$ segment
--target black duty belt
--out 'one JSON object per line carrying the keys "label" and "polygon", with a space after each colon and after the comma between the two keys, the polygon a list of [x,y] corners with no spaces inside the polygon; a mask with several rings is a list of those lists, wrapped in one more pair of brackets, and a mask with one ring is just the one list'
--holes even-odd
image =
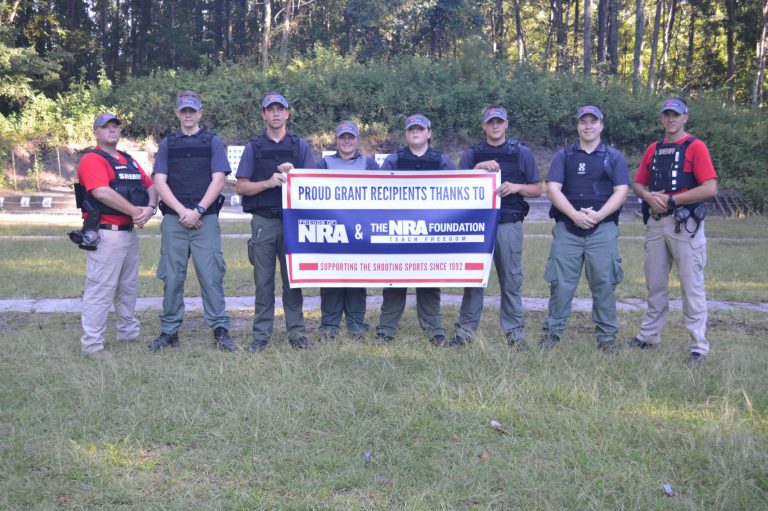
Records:
{"label": "black duty belt", "polygon": [[265,218],[279,219],[283,219],[283,213],[282,209],[253,209],[252,214]]}
{"label": "black duty belt", "polygon": [[134,227],[132,223],[130,224],[121,225],[111,224],[99,224],[99,229],[117,231],[132,231]]}
{"label": "black duty belt", "polygon": [[501,213],[499,223],[501,224],[510,223],[514,223],[523,221],[525,217],[522,213],[516,212],[514,213]]}
{"label": "black duty belt", "polygon": [[661,218],[672,215],[675,211],[673,209],[669,209],[665,212],[660,214],[656,213],[652,213],[651,216],[654,220],[659,221]]}

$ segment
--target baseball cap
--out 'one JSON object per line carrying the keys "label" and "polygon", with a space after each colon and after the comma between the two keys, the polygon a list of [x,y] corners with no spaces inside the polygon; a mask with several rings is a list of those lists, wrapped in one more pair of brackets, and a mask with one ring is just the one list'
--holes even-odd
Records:
{"label": "baseball cap", "polygon": [[415,114],[410,116],[406,118],[405,128],[406,130],[413,126],[417,125],[427,129],[431,129],[431,123],[429,119],[425,116],[421,114]]}
{"label": "baseball cap", "polygon": [[579,108],[577,114],[577,120],[582,118],[585,115],[589,114],[594,116],[598,119],[602,121],[604,117],[603,112],[596,105],[584,105]]}
{"label": "baseball cap", "polygon": [[664,101],[659,113],[663,113],[664,111],[671,110],[680,114],[687,114],[688,110],[687,104],[679,98],[669,98]]}
{"label": "baseball cap", "polygon": [[202,107],[201,101],[197,97],[187,95],[178,98],[176,102],[176,110],[180,111],[186,108],[190,108],[198,112]]}
{"label": "baseball cap", "polygon": [[95,119],[93,125],[94,129],[98,128],[103,126],[110,121],[115,121],[119,124],[122,124],[122,121],[114,114],[107,112],[98,115]]}
{"label": "baseball cap", "polygon": [[289,103],[283,95],[279,93],[268,93],[264,98],[262,102],[262,108],[267,108],[272,104],[277,103],[281,105],[285,108],[289,108]]}
{"label": "baseball cap", "polygon": [[357,126],[351,121],[348,120],[340,122],[336,128],[336,135],[337,137],[341,135],[346,133],[351,134],[358,138],[359,134],[359,131]]}
{"label": "baseball cap", "polygon": [[508,120],[507,110],[502,107],[490,107],[485,110],[483,114],[483,123],[490,121],[491,119],[498,118],[504,121]]}

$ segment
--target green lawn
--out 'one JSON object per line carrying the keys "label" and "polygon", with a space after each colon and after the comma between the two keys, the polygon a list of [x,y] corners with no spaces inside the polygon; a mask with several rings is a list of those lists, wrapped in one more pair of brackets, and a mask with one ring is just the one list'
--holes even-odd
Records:
{"label": "green lawn", "polygon": [[[240,349],[231,355],[215,351],[200,312],[189,312],[180,332],[182,347],[164,353],[149,353],[145,346],[158,332],[158,311],[142,311],[143,337],[139,343],[116,345],[112,317],[106,345],[116,354],[114,362],[96,363],[79,355],[80,315],[0,313],[0,509],[305,509],[358,510],[510,509],[743,510],[768,509],[768,388],[765,384],[767,320],[763,313],[711,311],[709,335],[714,350],[704,367],[685,367],[686,337],[681,313],[671,312],[661,348],[607,356],[596,350],[589,313],[576,313],[560,345],[552,351],[511,352],[501,339],[497,309],[487,307],[476,341],[464,351],[432,348],[420,333],[413,308],[406,311],[397,341],[387,347],[341,339],[306,353],[288,349],[282,316],[277,319],[273,347],[253,356],[241,349],[250,340],[251,311],[234,311],[231,332]],[[83,289],[84,253],[63,239],[2,239],[0,298],[80,297]],[[768,269],[755,262],[768,248],[764,219],[711,223],[707,282],[710,299],[768,302]],[[642,225],[628,222],[621,243],[626,279],[618,289],[618,298],[643,297],[642,252]],[[225,283],[228,295],[251,295],[253,286],[243,238],[223,239],[229,269]],[[542,276],[550,242],[547,236],[531,236],[525,240],[525,296],[548,296]],[[160,296],[162,287],[154,275],[159,249],[158,237],[142,238],[141,296]],[[0,234],[63,235],[66,227],[3,225]],[[527,311],[528,342],[535,347],[544,313]],[[619,311],[621,335],[635,334],[640,313]],[[308,328],[314,338],[319,322],[318,310],[306,311]],[[248,233],[248,223],[225,222],[225,233]],[[551,224],[528,223],[527,234],[548,234]],[[458,309],[446,306],[443,321],[448,328],[457,321]],[[186,294],[199,294],[192,268]],[[491,419],[505,424],[508,435],[490,428]],[[375,326],[379,311],[372,310],[367,320]],[[669,483],[676,494],[668,497],[661,487]],[[495,277],[487,293],[498,293]],[[156,222],[145,233],[157,234]],[[578,294],[589,296],[583,284]]]}
{"label": "green lawn", "polygon": [[[95,363],[79,356],[79,316],[0,313],[0,465],[0,509],[231,509],[432,510],[436,509],[689,510],[755,510],[768,508],[768,388],[765,384],[767,318],[759,314],[714,312],[711,317],[712,356],[704,366],[691,369],[682,363],[686,353],[681,314],[672,313],[663,346],[653,351],[626,351],[611,357],[596,351],[588,314],[576,314],[560,346],[549,352],[511,352],[500,339],[496,310],[485,315],[478,340],[465,350],[433,349],[419,333],[413,309],[405,313],[402,333],[392,345],[380,346],[343,339],[310,352],[292,352],[279,332],[272,347],[259,355],[216,352],[199,313],[190,314],[181,330],[182,347],[164,353],[149,353],[144,345],[156,331],[156,311],[140,314],[145,333],[143,342],[117,346],[110,331],[107,345],[117,355],[113,362]],[[235,312],[232,331],[239,346],[247,343],[251,314]],[[620,313],[621,329],[630,332],[639,322],[638,313]],[[528,313],[529,341],[538,337],[541,313]],[[489,426],[492,419],[505,424],[509,434],[499,434]],[[456,320],[457,310],[446,309],[446,325]],[[673,486],[675,497],[664,495],[663,483]],[[311,330],[317,327],[317,314],[308,315]]]}
{"label": "green lawn", "polygon": [[[72,298],[81,296],[84,278],[84,252],[76,248],[64,235],[69,228],[65,226],[35,226],[0,223],[0,236],[31,234],[61,236],[54,239],[33,238],[16,240],[0,239],[0,246],[4,255],[0,262],[0,276],[4,276],[0,292],[0,299],[17,298]],[[755,254],[768,253],[768,220],[761,217],[738,221],[715,220],[706,225],[710,237],[706,277],[709,299],[751,302],[768,302],[768,265],[755,264]],[[525,240],[523,295],[547,298],[550,290],[542,278],[550,244],[551,223],[525,223],[526,233],[532,235]],[[617,289],[618,298],[644,298],[646,294],[643,266],[643,227],[641,222],[628,222],[622,226],[621,249],[626,280]],[[222,241],[228,269],[225,279],[225,291],[230,296],[247,296],[253,294],[252,268],[246,255],[246,237],[227,237]],[[159,238],[158,221],[141,233],[151,236],[141,239],[140,294],[145,297],[161,296],[162,284],[155,275],[159,253]],[[248,222],[222,222],[224,233],[245,235],[250,232]],[[186,292],[187,296],[199,296],[199,288],[190,263]],[[487,293],[498,294],[498,283],[493,269]],[[671,278],[673,299],[680,299],[677,279],[673,271]],[[591,294],[583,278],[577,296],[587,297]],[[306,295],[318,295],[318,289],[305,289]],[[444,289],[446,293],[461,293],[461,289]],[[380,290],[370,289],[369,294],[379,294]]]}

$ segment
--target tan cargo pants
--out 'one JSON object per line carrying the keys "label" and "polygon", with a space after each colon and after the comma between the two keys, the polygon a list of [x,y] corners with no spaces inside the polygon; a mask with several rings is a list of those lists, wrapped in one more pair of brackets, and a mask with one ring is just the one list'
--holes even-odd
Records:
{"label": "tan cargo pants", "polygon": [[124,341],[136,339],[139,335],[139,322],[134,316],[138,292],[139,245],[136,231],[112,231],[103,229],[99,231],[100,239],[97,251],[88,252],[86,258],[86,278],[81,321],[84,334],[81,338],[81,348],[84,353],[91,353],[102,350],[104,346],[104,336],[108,315],[113,306],[117,316],[117,340]]}
{"label": "tan cargo pants", "polygon": [[[645,274],[648,291],[647,310],[643,317],[638,338],[651,344],[661,343],[660,333],[665,323],[669,308],[669,274],[673,263],[677,269],[681,286],[684,322],[691,339],[687,347],[692,351],[706,355],[709,351],[709,343],[706,338],[706,325],[708,313],[705,291],[704,272],[707,257],[706,248],[706,239],[703,222],[694,237],[682,227],[679,233],[674,232],[676,223],[673,214],[656,220],[649,218],[646,230],[645,253]],[[695,223],[689,219],[688,229],[693,230]]]}

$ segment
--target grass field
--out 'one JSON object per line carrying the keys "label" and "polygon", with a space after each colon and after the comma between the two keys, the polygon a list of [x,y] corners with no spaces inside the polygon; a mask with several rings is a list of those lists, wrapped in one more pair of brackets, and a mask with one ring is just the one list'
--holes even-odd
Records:
{"label": "grass field", "polygon": [[[643,509],[754,510],[768,507],[768,390],[765,383],[767,319],[757,314],[713,313],[711,335],[715,354],[704,367],[692,369],[682,364],[685,352],[680,314],[673,314],[665,345],[652,352],[623,352],[613,358],[596,351],[587,314],[577,314],[562,345],[551,352],[511,352],[499,339],[494,314],[486,314],[479,341],[462,351],[434,349],[419,335],[413,311],[406,312],[403,335],[389,347],[342,340],[307,353],[291,351],[282,339],[261,355],[214,352],[199,314],[190,315],[181,332],[182,348],[158,354],[147,353],[143,343],[109,346],[117,360],[99,365],[78,356],[78,316],[0,314],[3,356],[0,365],[0,463],[0,508],[9,509]],[[251,317],[236,313],[233,331],[242,347]],[[638,313],[621,314],[622,329],[638,323]],[[491,419],[506,424],[509,434],[499,434],[489,426]],[[543,317],[527,314],[532,336]],[[143,325],[154,324],[156,313],[142,313]],[[661,488],[669,483],[677,494],[668,498]],[[447,310],[448,322],[457,311]]]}
{"label": "grass field", "polygon": [[[76,248],[63,234],[75,226],[32,226],[0,222],[0,245],[5,256],[0,261],[0,277],[5,276],[0,287],[0,299],[17,298],[73,298],[82,296],[84,276],[84,252]],[[768,253],[768,220],[751,218],[744,221],[712,221],[706,225],[710,237],[707,276],[708,298],[727,301],[768,302],[768,265],[755,264],[755,254]],[[228,296],[247,296],[253,294],[252,268],[247,259],[246,242],[249,226],[248,222],[224,222],[221,229],[228,234],[238,234],[244,237],[224,238],[223,247],[228,269],[225,279],[225,290]],[[550,244],[551,223],[527,223],[525,228],[530,237],[525,240],[524,257],[524,296],[548,297],[550,291],[542,278]],[[631,222],[622,226],[621,250],[626,281],[617,288],[617,298],[644,298],[646,294],[643,266],[643,227],[641,222]],[[160,245],[158,222],[154,223],[141,234],[148,236],[141,240],[140,294],[145,297],[162,296],[162,283],[155,277]],[[187,296],[199,296],[199,288],[190,263],[186,292]],[[499,294],[498,282],[492,270],[487,294]],[[681,298],[675,275],[671,278],[673,299]],[[591,294],[583,278],[577,296],[587,297]],[[57,236],[53,239],[23,238],[25,236]],[[318,295],[318,289],[306,289],[306,295]],[[462,290],[447,288],[446,293],[460,294]],[[1,236],[22,236],[15,240],[2,239]],[[369,294],[380,294],[379,290],[371,289]]]}
{"label": "grass field", "polygon": [[[766,383],[768,318],[760,313],[712,311],[710,317],[711,358],[700,368],[684,366],[686,337],[681,314],[672,312],[659,349],[606,355],[596,350],[588,313],[576,313],[561,344],[550,352],[509,350],[500,337],[497,309],[487,308],[477,340],[463,351],[432,348],[420,334],[413,309],[406,311],[398,339],[386,347],[342,338],[311,352],[294,352],[285,344],[282,317],[277,317],[273,347],[260,354],[216,352],[199,311],[189,313],[180,333],[181,348],[150,354],[145,346],[157,332],[157,310],[140,313],[144,333],[140,343],[117,344],[110,329],[107,342],[116,360],[96,364],[79,356],[79,315],[0,313],[0,509],[227,509],[432,510],[436,509],[609,510],[768,510],[768,387]],[[2,240],[2,297],[78,297],[82,292],[82,254],[67,240]],[[710,243],[708,270],[709,297],[750,302],[768,302],[768,276],[758,257],[767,250],[766,221],[756,220],[754,225],[709,223]],[[228,295],[252,294],[252,280],[244,251],[245,239],[226,239]],[[547,296],[541,277],[550,240],[534,237],[526,239],[526,296]],[[618,288],[620,296],[644,296],[641,264],[642,240],[622,240],[627,281]],[[142,295],[157,296],[161,290],[154,274],[158,239],[142,239]],[[233,311],[232,333],[239,348],[249,341],[251,312]],[[633,336],[641,314],[620,311],[620,331]],[[528,341],[535,344],[544,314],[527,311]],[[61,227],[40,226],[20,233],[62,233]],[[308,327],[315,333],[319,322],[318,311],[307,311]],[[528,224],[529,234],[546,234],[549,225]],[[446,307],[444,325],[454,324],[458,310]],[[506,425],[506,435],[489,426],[492,419]],[[14,234],[15,226],[1,226],[0,235]],[[189,280],[188,295],[196,295],[196,284]],[[370,311],[369,323],[377,324],[377,311]],[[664,494],[664,484],[670,484],[675,496]],[[242,225],[226,225],[235,233]]]}

